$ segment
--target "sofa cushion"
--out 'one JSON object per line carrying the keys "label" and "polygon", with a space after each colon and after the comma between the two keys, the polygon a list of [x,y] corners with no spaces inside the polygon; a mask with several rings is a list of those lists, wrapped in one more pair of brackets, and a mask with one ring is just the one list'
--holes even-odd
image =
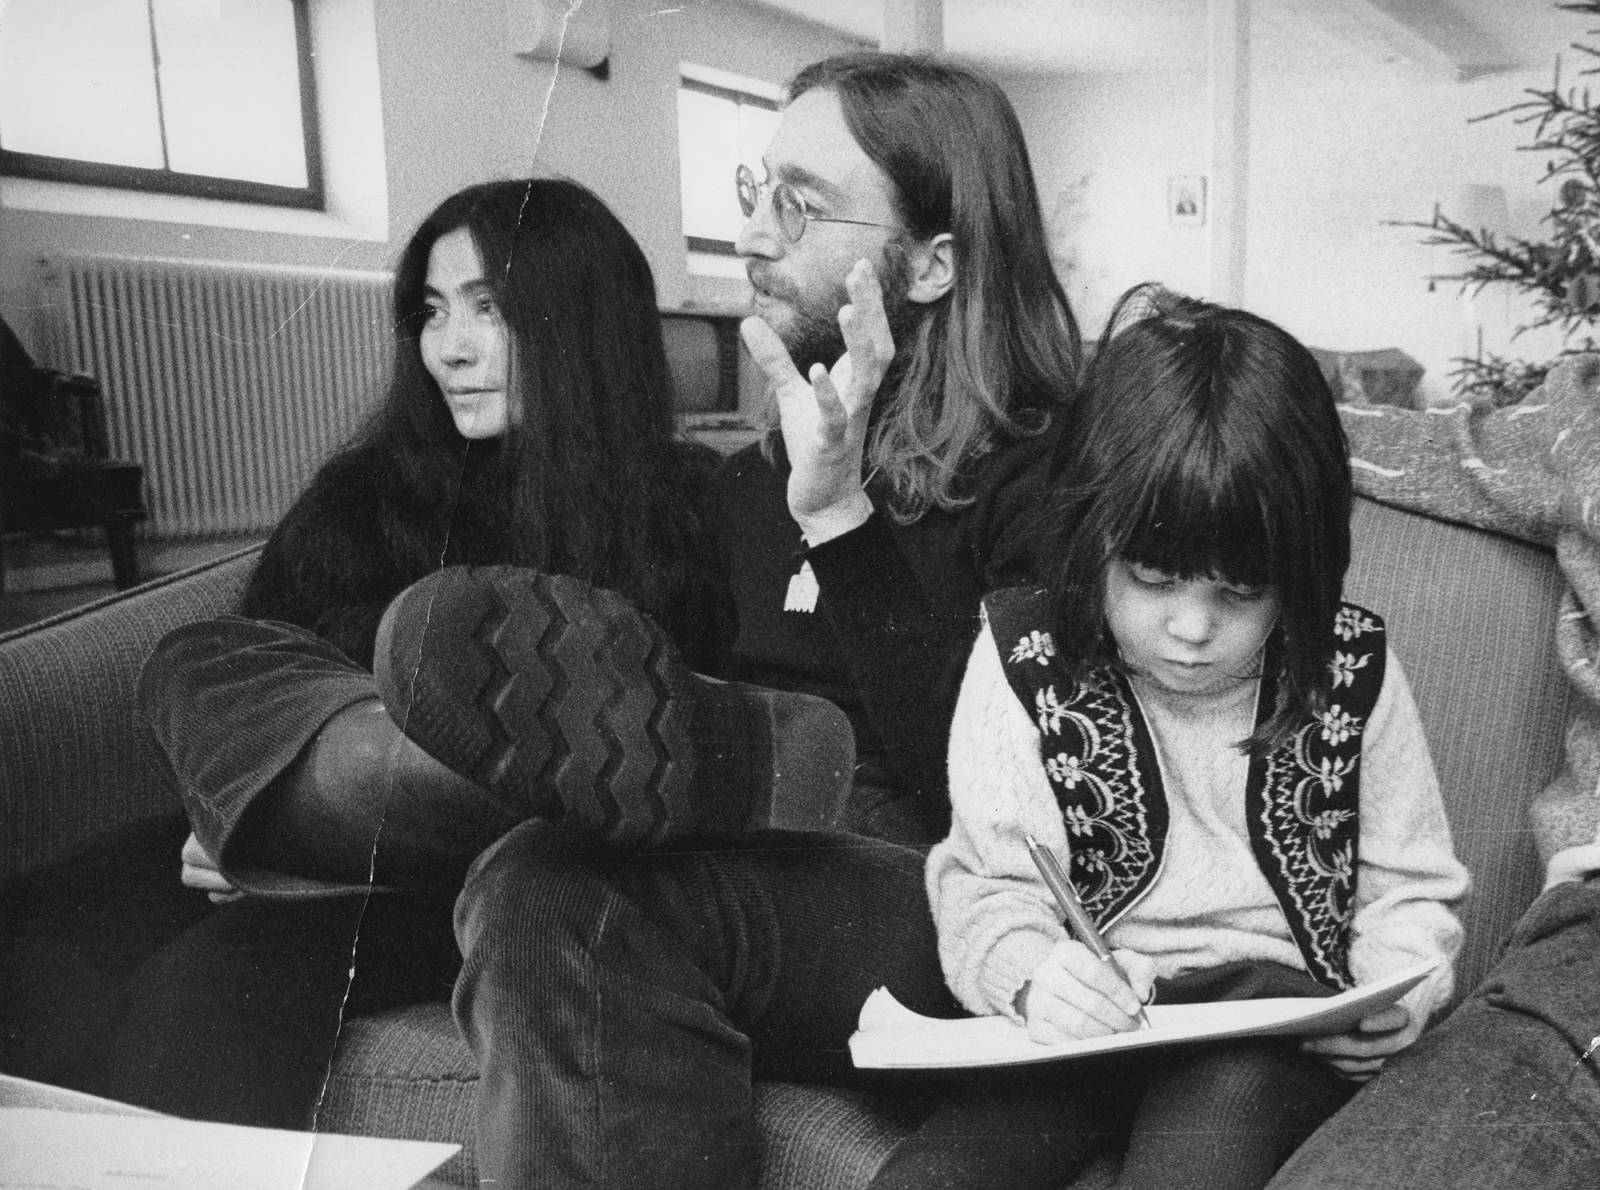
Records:
{"label": "sofa cushion", "polygon": [[1528,801],[1559,768],[1569,686],[1559,668],[1553,645],[1554,615],[1562,585],[1550,552],[1488,533],[1358,500],[1352,524],[1354,553],[1346,595],[1387,619],[1390,642],[1408,674],[1434,759],[1457,853],[1471,872],[1474,884],[1462,911],[1467,940],[1457,968],[1458,997],[1482,979],[1513,924],[1540,889],[1541,877],[1526,815]]}
{"label": "sofa cushion", "polygon": [[318,1125],[320,1130],[361,1135],[462,1143],[463,1149],[431,1175],[436,1179],[462,1185],[477,1186],[477,1170],[472,1154],[475,1091],[478,1073],[472,1054],[455,1027],[447,1004],[418,1004],[377,1016],[350,1018],[344,1025]]}

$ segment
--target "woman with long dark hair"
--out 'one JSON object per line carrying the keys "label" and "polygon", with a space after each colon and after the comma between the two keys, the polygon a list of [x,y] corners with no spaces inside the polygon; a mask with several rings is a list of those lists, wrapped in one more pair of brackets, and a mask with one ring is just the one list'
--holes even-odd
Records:
{"label": "woman with long dark hair", "polygon": [[[343,1016],[448,995],[459,962],[449,926],[452,891],[477,848],[525,816],[439,765],[406,740],[379,702],[371,671],[380,618],[394,595],[442,566],[512,564],[614,590],[656,621],[694,663],[706,660],[711,601],[701,571],[700,491],[716,457],[674,437],[672,392],[649,263],[601,200],[571,180],[539,179],[477,184],[446,199],[412,235],[396,267],[391,375],[385,395],[364,426],[319,471],[268,540],[236,615],[183,626],[161,641],[140,679],[140,708],[173,767],[188,813],[129,826],[6,892],[16,989],[4,1029],[29,1049],[3,1055],[4,1068],[189,1116],[288,1127],[308,1126]],[[60,982],[100,984],[101,1012],[51,1026],[47,1000]],[[458,828],[450,838],[407,810],[448,796]],[[183,882],[226,903],[211,909],[200,891],[176,892],[177,842],[188,828]]]}
{"label": "woman with long dark hair", "polygon": [[[401,256],[395,281],[397,345],[389,396],[356,439],[326,464],[271,538],[241,604],[242,616],[300,627],[291,640],[274,624],[209,621],[181,628],[159,646],[141,682],[141,707],[177,771],[196,825],[215,820],[205,850],[256,891],[283,890],[283,873],[362,885],[374,874],[373,839],[385,831],[378,866],[408,883],[449,883],[487,840],[525,815],[501,812],[406,741],[380,706],[371,678],[374,640],[385,605],[406,586],[443,566],[501,564],[566,575],[619,592],[684,645],[692,664],[707,661],[705,585],[696,579],[698,486],[710,472],[706,451],[673,441],[671,391],[649,266],[631,236],[590,192],[565,180],[477,185],[452,197],[424,221]],[[465,802],[484,816],[464,825],[458,862],[440,869],[437,841],[408,852],[406,791],[423,797],[441,781],[454,781]],[[263,720],[247,702],[280,703],[286,649],[297,674],[291,708]]]}
{"label": "woman with long dark hair", "polygon": [[[598,199],[574,182],[549,179],[481,184],[450,197],[422,223],[400,257],[395,282],[396,347],[388,395],[363,431],[327,463],[273,535],[241,608],[242,615],[300,623],[369,666],[373,633],[385,604],[404,586],[443,564],[516,564],[572,575],[627,593],[643,610],[672,622],[687,586],[688,536],[681,449],[673,444],[671,390],[649,265],[631,237]],[[475,422],[468,388],[483,383],[481,362],[460,359],[474,335],[471,319],[485,314],[490,337],[503,336],[504,413]],[[460,301],[438,292],[429,268],[460,255],[471,265]]]}

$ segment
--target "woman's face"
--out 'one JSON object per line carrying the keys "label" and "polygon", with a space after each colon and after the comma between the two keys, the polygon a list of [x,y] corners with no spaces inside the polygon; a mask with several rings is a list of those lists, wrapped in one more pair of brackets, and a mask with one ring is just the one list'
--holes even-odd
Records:
{"label": "woman's face", "polygon": [[440,237],[431,248],[425,283],[426,318],[419,337],[423,363],[438,385],[459,433],[467,439],[490,439],[504,434],[511,421],[509,390],[510,356],[509,339],[501,308],[484,273],[480,255],[468,230],[461,227]]}

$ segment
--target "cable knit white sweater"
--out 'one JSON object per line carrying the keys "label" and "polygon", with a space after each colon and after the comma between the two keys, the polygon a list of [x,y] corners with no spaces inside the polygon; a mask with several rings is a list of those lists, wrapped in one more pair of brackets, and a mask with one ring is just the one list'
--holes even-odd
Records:
{"label": "cable knit white sweater", "polygon": [[[963,1006],[976,1013],[1014,1016],[1017,991],[1065,932],[1056,907],[1028,855],[1022,836],[1029,833],[1065,860],[1072,847],[1040,758],[1038,730],[1006,681],[992,634],[984,626],[968,665],[952,727],[949,768],[953,818],[950,836],[930,853],[926,874],[946,979]],[[1157,746],[1171,818],[1163,865],[1151,889],[1108,932],[1110,944],[1147,954],[1163,978],[1241,960],[1271,961],[1302,971],[1305,966],[1274,895],[1252,856],[1243,815],[1247,759],[1233,744],[1251,732],[1258,680],[1252,679],[1220,694],[1196,697],[1173,694],[1136,678],[1133,685]],[[1406,996],[1413,1036],[1452,993],[1452,962],[1461,945],[1461,927],[1449,906],[1465,893],[1469,876],[1454,855],[1436,777],[1406,679],[1391,651],[1381,692],[1363,739],[1359,854],[1350,965],[1358,984],[1377,979],[1426,958],[1444,958],[1442,968]]]}

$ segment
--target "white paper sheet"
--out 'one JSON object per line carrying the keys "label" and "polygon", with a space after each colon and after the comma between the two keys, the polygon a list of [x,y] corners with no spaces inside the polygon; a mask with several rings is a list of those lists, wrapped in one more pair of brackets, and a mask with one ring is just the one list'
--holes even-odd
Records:
{"label": "white paper sheet", "polygon": [[402,1190],[415,1184],[459,1149],[459,1145],[265,1129],[190,1121],[163,1116],[111,1115],[30,1107],[0,1107],[0,1186],[7,1190],[279,1190]]}
{"label": "white paper sheet", "polygon": [[1306,1035],[1340,1032],[1391,1003],[1427,976],[1437,964],[1431,961],[1416,965],[1386,979],[1325,998],[1279,998],[1151,1007],[1148,1012],[1152,1028],[1052,1045],[1031,1042],[1023,1028],[1000,1016],[945,1020],[927,1018],[904,1007],[883,987],[873,992],[862,1007],[858,1031],[848,1042],[857,1068],[928,1069],[1019,1065],[1061,1060],[1110,1051],[1206,1040],[1277,1034]]}

